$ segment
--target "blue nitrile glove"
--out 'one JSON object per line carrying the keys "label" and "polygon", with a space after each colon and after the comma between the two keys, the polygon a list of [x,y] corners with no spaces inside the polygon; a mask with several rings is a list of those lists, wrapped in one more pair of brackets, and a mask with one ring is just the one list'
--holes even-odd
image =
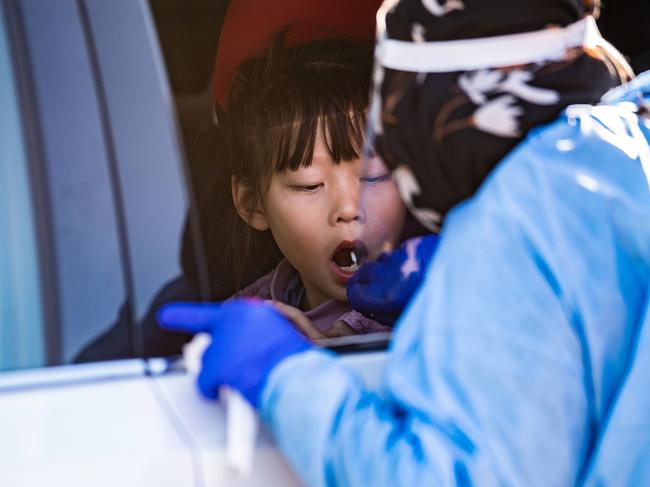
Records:
{"label": "blue nitrile glove", "polygon": [[366,316],[387,326],[392,326],[397,319],[423,279],[427,266],[435,251],[439,238],[435,233],[427,236],[413,238],[406,241],[397,249],[389,253],[383,253],[376,261],[364,263],[350,280],[347,286],[347,296],[352,307]]}
{"label": "blue nitrile glove", "polygon": [[238,390],[254,406],[258,408],[262,392],[271,370],[286,357],[307,350],[313,346],[295,329],[291,323],[270,305],[250,300],[243,299],[228,301],[224,303],[189,304],[185,303],[172,303],[161,308],[158,313],[158,319],[162,327],[169,330],[193,333],[205,332],[211,334],[212,340],[202,357],[202,368],[198,378],[198,387],[204,396],[214,399],[218,397],[218,388],[223,385],[228,385]]}

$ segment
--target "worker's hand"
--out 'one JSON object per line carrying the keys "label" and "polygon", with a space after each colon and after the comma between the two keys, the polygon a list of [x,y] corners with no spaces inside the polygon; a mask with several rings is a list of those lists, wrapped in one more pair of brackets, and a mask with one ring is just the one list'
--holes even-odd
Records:
{"label": "worker's hand", "polygon": [[205,332],[211,335],[212,341],[204,353],[202,360],[202,368],[198,378],[198,386],[203,395],[209,398],[217,398],[219,386],[228,385],[240,391],[254,407],[258,408],[264,386],[271,370],[285,358],[313,347],[273,306],[250,300],[242,299],[228,301],[224,303],[194,304],[180,303],[166,305],[159,310],[158,319],[162,327],[174,331],[193,333]]}
{"label": "worker's hand", "polygon": [[423,237],[419,237],[408,240],[395,250],[389,253],[382,254],[376,261],[364,263],[349,281],[347,288],[347,296],[352,307],[366,316],[385,325],[392,326],[397,319],[423,279],[427,266],[433,255],[438,243],[438,235],[433,234]]}

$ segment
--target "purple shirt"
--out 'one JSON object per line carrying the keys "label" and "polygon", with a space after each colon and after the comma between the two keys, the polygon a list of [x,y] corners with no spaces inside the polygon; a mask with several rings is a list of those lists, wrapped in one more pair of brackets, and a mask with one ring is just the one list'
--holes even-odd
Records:
{"label": "purple shirt", "polygon": [[[233,297],[256,297],[262,299],[272,299],[300,309],[300,304],[303,299],[305,290],[299,274],[285,258],[273,270],[244,289],[236,293]],[[388,332],[392,329],[364,316],[360,313],[352,309],[348,303],[335,300],[329,300],[311,310],[305,312],[305,314],[319,331],[325,333],[333,326],[336,321],[343,321],[359,334],[364,334],[380,332]]]}

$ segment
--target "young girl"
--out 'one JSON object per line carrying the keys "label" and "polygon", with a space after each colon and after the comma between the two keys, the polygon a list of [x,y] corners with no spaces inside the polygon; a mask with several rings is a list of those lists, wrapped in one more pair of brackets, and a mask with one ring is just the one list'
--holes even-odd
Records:
{"label": "young girl", "polygon": [[[293,47],[285,47],[281,36],[265,56],[244,62],[234,77],[223,111],[219,116],[220,141],[223,148],[223,170],[211,201],[212,214],[227,202],[225,214],[213,217],[208,234],[208,258],[214,281],[231,276],[239,297],[251,296],[270,300],[303,331],[312,338],[381,331],[386,328],[352,310],[346,301],[346,283],[363,261],[376,258],[385,247],[396,245],[404,224],[405,209],[387,170],[376,157],[362,163],[363,123],[367,101],[372,54],[369,47],[345,40],[320,40]],[[230,186],[231,201],[225,201],[226,183]]]}

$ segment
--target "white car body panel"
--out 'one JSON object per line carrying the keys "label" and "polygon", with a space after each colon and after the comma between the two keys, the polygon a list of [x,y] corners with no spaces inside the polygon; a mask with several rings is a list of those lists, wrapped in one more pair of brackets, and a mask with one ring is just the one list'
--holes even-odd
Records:
{"label": "white car body panel", "polygon": [[[201,486],[291,486],[302,485],[264,430],[258,435],[251,476],[245,477],[230,468],[226,460],[226,416],[221,403],[201,398],[190,375],[180,371],[145,376],[146,362],[140,359],[114,362],[46,368],[31,371],[3,373],[0,392],[0,486],[133,487],[139,486],[174,487],[194,485]],[[369,387],[377,387],[386,352],[341,355],[341,360],[359,372]]]}
{"label": "white car body panel", "polygon": [[[147,375],[113,379],[104,379],[87,383],[40,387],[0,393],[0,484],[4,486],[134,486],[149,485],[177,487],[191,484],[187,480],[193,478],[192,458],[185,443],[161,407],[153,381]],[[40,371],[42,375],[56,375],[58,371],[54,368]]]}

